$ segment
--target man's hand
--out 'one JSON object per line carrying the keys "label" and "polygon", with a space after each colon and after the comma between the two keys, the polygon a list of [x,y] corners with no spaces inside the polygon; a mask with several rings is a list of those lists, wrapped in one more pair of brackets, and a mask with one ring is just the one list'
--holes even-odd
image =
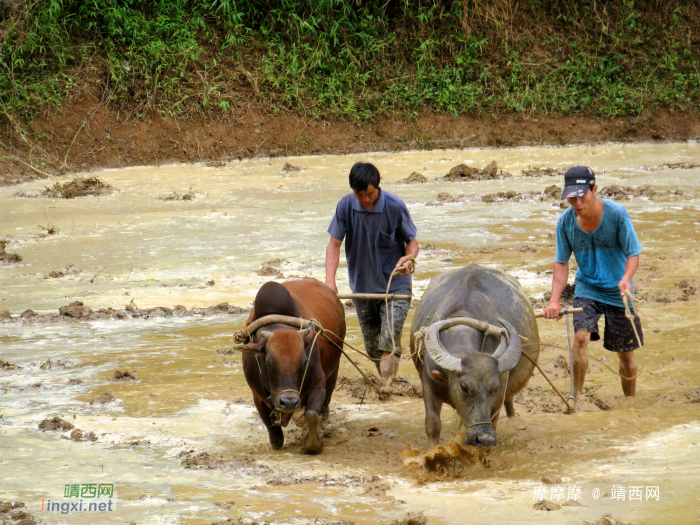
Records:
{"label": "man's hand", "polygon": [[629,291],[630,295],[632,293],[631,278],[624,276],[618,285],[621,295],[621,296],[625,296],[627,291]]}
{"label": "man's hand", "polygon": [[557,302],[550,302],[547,307],[543,310],[543,314],[544,318],[550,319],[554,319],[559,320],[562,316],[558,313],[561,309],[561,305]]}
{"label": "man's hand", "polygon": [[399,274],[404,275],[410,275],[411,271],[413,271],[414,266],[413,261],[409,259],[410,255],[402,256],[397,263],[396,268],[399,269]]}

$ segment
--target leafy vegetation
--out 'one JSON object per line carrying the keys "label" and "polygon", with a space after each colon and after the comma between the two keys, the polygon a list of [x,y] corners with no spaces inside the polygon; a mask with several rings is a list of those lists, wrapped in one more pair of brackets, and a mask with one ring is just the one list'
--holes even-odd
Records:
{"label": "leafy vegetation", "polygon": [[387,0],[43,0],[10,0],[0,3],[0,103],[2,110],[28,119],[40,109],[89,90],[135,119],[155,110],[165,115],[222,116],[252,102],[269,111],[291,112],[316,117],[367,121],[384,112],[398,112],[410,116],[426,109],[451,114],[491,112],[536,112],[586,113],[609,117],[640,114],[645,108],[694,108],[700,99],[700,6],[681,0]]}

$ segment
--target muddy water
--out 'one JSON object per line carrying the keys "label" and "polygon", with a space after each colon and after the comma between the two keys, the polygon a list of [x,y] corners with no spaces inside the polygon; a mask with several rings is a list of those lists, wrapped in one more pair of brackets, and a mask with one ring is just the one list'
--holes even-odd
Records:
{"label": "muddy water", "polygon": [[[687,523],[699,519],[697,462],[700,439],[700,372],[699,288],[700,168],[655,168],[666,164],[700,162],[700,144],[670,144],[366,154],[362,158],[376,163],[384,177],[384,187],[406,201],[419,230],[421,250],[414,292],[420,296],[432,275],[476,261],[517,275],[528,295],[538,299],[549,287],[554,249],[551,237],[560,209],[558,200],[489,203],[470,201],[436,205],[438,193],[481,195],[503,191],[536,192],[561,181],[555,177],[521,177],[519,172],[534,165],[559,169],[583,163],[597,170],[600,186],[650,184],[657,191],[682,189],[684,195],[624,200],[645,249],[637,280],[647,344],[637,358],[642,367],[636,400],[622,399],[618,378],[594,360],[586,382],[591,394],[576,415],[563,416],[560,402],[537,374],[516,404],[519,417],[499,424],[500,446],[491,453],[491,468],[477,467],[441,480],[403,469],[401,453],[407,445],[426,447],[421,399],[398,397],[380,403],[369,390],[362,401],[340,389],[335,395],[323,454],[314,458],[300,454],[302,430],[290,423],[286,448],[273,453],[252,404],[237,356],[219,353],[246,316],[0,325],[0,358],[17,366],[14,370],[0,370],[0,500],[16,499],[38,509],[41,499],[62,498],[65,483],[114,483],[118,494],[118,509],[110,515],[36,515],[48,522],[87,523],[210,523],[232,517],[305,524],[319,518],[340,518],[360,524],[390,522],[410,511],[425,511],[431,523],[465,523],[467,514],[497,522],[582,524],[607,514],[632,523]],[[42,313],[77,300],[91,307],[211,306],[223,302],[247,307],[260,285],[271,278],[256,275],[263,262],[278,259],[284,277],[322,277],[328,225],[338,199],[347,192],[347,171],[360,158],[327,156],[238,162],[215,168],[191,165],[104,171],[97,176],[120,190],[114,195],[70,200],[12,197],[17,188],[0,189],[0,237],[13,241],[6,249],[24,257],[21,264],[0,267],[0,308],[16,316],[28,308]],[[581,486],[580,506],[549,512],[533,510],[534,494],[543,476],[560,477],[560,487]],[[562,347],[543,349],[540,361],[562,391],[567,388],[568,378],[556,364],[567,353],[565,324],[540,321],[542,340]],[[514,178],[460,184],[433,180],[460,163],[484,166],[494,160]],[[70,432],[39,432],[38,422],[55,414],[98,437],[97,442],[70,441]],[[660,501],[612,500],[614,486],[659,486]],[[362,346],[354,312],[348,310],[349,342]],[[454,414],[443,411],[443,439],[459,428]],[[417,186],[396,184],[415,170],[431,180]],[[592,356],[616,368],[615,356],[592,344]],[[216,460],[194,469],[185,467],[202,451]],[[192,201],[159,201],[173,192],[197,194]],[[411,363],[405,360],[400,373],[412,383],[419,382]],[[133,371],[138,381],[112,381],[116,370]],[[71,263],[76,266],[65,278],[43,278]],[[60,233],[41,239],[39,225],[57,227]],[[106,391],[115,398],[107,404],[89,404]],[[347,273],[341,262],[338,288],[347,290]],[[352,378],[359,374],[344,361],[340,375]],[[41,190],[41,183],[20,187],[26,194]],[[285,162],[301,167],[299,172],[282,171]],[[53,367],[39,367],[50,357]]]}

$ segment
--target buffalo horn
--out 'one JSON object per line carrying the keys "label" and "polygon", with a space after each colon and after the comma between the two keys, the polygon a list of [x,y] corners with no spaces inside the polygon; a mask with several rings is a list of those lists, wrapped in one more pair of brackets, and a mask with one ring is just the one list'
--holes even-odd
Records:
{"label": "buffalo horn", "polygon": [[299,330],[298,333],[303,340],[305,340],[309,335],[312,331],[312,329],[313,325],[309,325],[309,327],[302,330]]}
{"label": "buffalo horn", "polygon": [[429,326],[424,337],[424,344],[427,351],[433,361],[439,366],[447,370],[459,373],[462,369],[460,360],[446,351],[440,342],[439,337],[439,332],[446,324],[450,323],[449,319],[444,321],[440,321]]}
{"label": "buffalo horn", "polygon": [[497,319],[507,329],[507,335],[503,337],[499,346],[493,356],[498,362],[499,373],[510,371],[516,366],[520,359],[522,350],[520,339],[517,332],[513,326],[502,318]]}

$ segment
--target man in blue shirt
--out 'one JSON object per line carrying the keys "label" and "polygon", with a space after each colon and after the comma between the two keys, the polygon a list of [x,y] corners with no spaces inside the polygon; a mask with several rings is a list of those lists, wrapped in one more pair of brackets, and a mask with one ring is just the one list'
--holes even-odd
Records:
{"label": "man in blue shirt", "polygon": [[[353,193],[343,197],[337,205],[336,212],[328,229],[331,238],[326,253],[326,285],[337,293],[335,278],[338,265],[341,245],[344,239],[350,286],[354,293],[385,293],[390,275],[397,267],[401,273],[393,277],[389,294],[411,295],[411,274],[413,263],[408,257],[416,258],[419,250],[416,234],[416,228],[404,203],[396,196],[379,188],[380,174],[376,167],[369,163],[356,163],[350,171],[349,180]],[[388,314],[384,300],[364,300],[354,299],[354,303],[360,324],[367,353],[373,358],[381,377],[389,377],[397,374],[401,352],[401,334],[411,300],[390,301]],[[396,352],[392,355],[391,333],[396,346]]]}
{"label": "man in blue shirt", "polygon": [[622,296],[633,291],[632,279],[638,267],[641,247],[626,209],[621,205],[610,200],[597,198],[597,187],[593,171],[585,166],[568,169],[565,175],[565,187],[562,195],[571,205],[558,219],[556,234],[556,255],[550,303],[544,310],[544,318],[561,319],[559,299],[568,279],[568,262],[573,251],[578,265],[575,281],[576,288],[573,308],[583,308],[583,313],[573,313],[575,336],[572,348],[574,383],[573,401],[577,391],[581,393],[588,365],[588,342],[600,340],[597,323],[601,316],[605,315],[604,349],[618,353],[622,388],[625,396],[635,396],[637,368],[633,351],[644,343],[639,317],[634,316],[634,322],[641,341],[637,341],[631,320],[626,318]]}

